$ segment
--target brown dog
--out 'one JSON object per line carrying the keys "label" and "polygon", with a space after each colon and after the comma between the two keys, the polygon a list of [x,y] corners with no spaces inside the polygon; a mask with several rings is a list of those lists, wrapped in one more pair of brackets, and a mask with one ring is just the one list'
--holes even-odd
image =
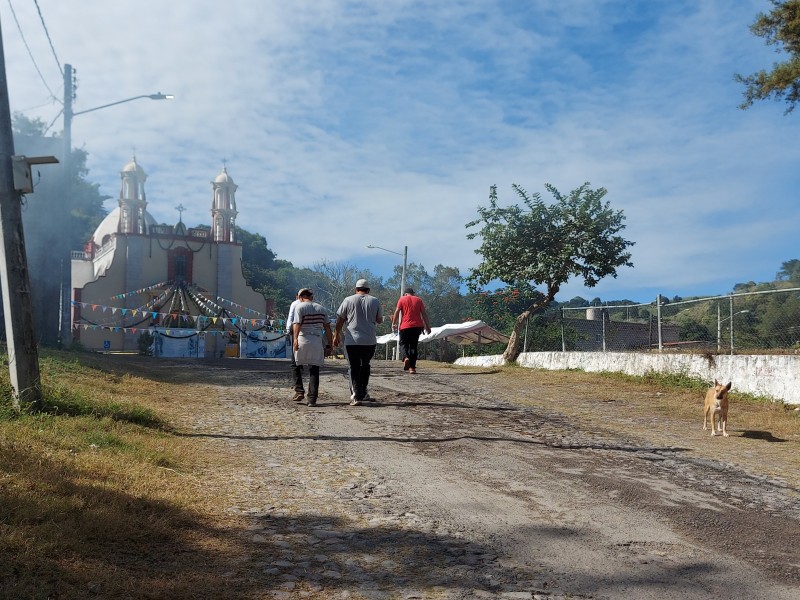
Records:
{"label": "brown dog", "polygon": [[707,430],[707,420],[711,422],[711,435],[715,437],[720,431],[724,437],[728,437],[727,428],[727,419],[729,404],[728,392],[730,391],[732,384],[730,381],[725,387],[715,379],[714,386],[709,389],[705,397],[703,430]]}

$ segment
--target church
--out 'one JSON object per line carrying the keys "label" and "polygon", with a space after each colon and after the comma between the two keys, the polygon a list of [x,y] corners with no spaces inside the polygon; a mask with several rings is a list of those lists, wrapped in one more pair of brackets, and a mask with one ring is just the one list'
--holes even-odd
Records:
{"label": "church", "polygon": [[73,340],[88,350],[110,352],[160,351],[170,345],[181,349],[173,356],[218,357],[237,343],[243,333],[271,331],[275,322],[269,302],[245,282],[242,266],[242,247],[235,238],[236,207],[235,194],[237,186],[225,168],[211,183],[211,227],[187,228],[180,218],[176,225],[159,225],[148,212],[145,188],[146,174],[135,158],[122,169],[118,206],[105,217],[83,249],[72,253],[71,270],[72,291],[71,306]]}

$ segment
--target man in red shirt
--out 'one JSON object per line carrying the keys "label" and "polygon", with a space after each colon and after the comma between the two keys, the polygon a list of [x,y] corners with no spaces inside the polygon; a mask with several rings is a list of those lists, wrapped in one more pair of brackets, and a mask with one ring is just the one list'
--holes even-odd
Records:
{"label": "man in red shirt", "polygon": [[414,295],[414,290],[407,286],[398,302],[392,318],[392,331],[396,333],[399,325],[399,343],[403,350],[405,356],[404,361],[404,370],[409,373],[416,373],[416,365],[418,353],[418,341],[423,329],[428,335],[431,330],[430,321],[423,302],[420,298]]}

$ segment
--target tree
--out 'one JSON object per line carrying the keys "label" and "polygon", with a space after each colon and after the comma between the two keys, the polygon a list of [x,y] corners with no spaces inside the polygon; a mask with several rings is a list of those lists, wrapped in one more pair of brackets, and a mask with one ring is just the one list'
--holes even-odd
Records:
{"label": "tree", "polygon": [[[62,264],[61,253],[82,248],[106,214],[103,204],[108,197],[100,193],[98,184],[89,182],[86,164],[88,153],[80,149],[72,149],[70,162],[71,196],[71,224],[66,228],[63,218],[53,216],[64,206],[64,173],[56,166],[34,172],[35,193],[24,198],[23,221],[37,341],[47,345],[55,345],[59,340],[59,305],[61,280],[58,274],[62,268],[70,269],[70,264]],[[57,136],[46,136],[47,125],[39,119],[31,119],[20,113],[14,113],[12,121],[15,149],[18,154],[31,156],[46,155],[60,155],[63,151],[63,140]],[[65,234],[66,230],[70,232],[69,240]]]}
{"label": "tree", "polygon": [[[457,323],[465,320],[468,311],[466,298],[460,293],[464,280],[457,268],[449,267],[439,264],[434,267],[433,275],[429,274],[424,266],[412,262],[407,265],[405,281],[406,287],[413,287],[416,295],[422,297],[433,326],[438,326],[447,323]],[[393,275],[387,280],[386,284],[389,289],[399,290],[402,272],[402,266],[397,265],[394,269]],[[390,304],[393,311],[396,305],[397,299]],[[401,295],[396,292],[396,298]]]}
{"label": "tree", "polygon": [[313,265],[312,269],[319,277],[319,282],[314,284],[315,300],[324,306],[331,313],[335,313],[344,298],[353,293],[356,281],[361,277],[361,271],[354,265],[346,262],[323,259]]}
{"label": "tree", "polygon": [[749,76],[735,75],[735,79],[746,86],[744,93],[745,100],[739,107],[745,109],[753,105],[755,101],[773,97],[776,101],[785,98],[787,105],[786,114],[793,110],[800,99],[800,0],[770,0],[774,7],[768,14],[760,13],[750,29],[754,35],[764,38],[768,45],[777,46],[776,52],[788,52],[790,58],[782,62],[774,63],[771,71],[762,70]]}
{"label": "tree", "polygon": [[796,284],[800,284],[800,260],[796,259],[792,259],[782,263],[781,270],[777,272],[776,279],[779,281],[788,281]]}
{"label": "tree", "polygon": [[262,235],[249,232],[237,226],[236,231],[236,238],[242,245],[242,268],[244,276],[247,282],[254,290],[275,301],[276,310],[278,315],[284,315],[293,300],[298,289],[307,284],[299,282],[308,279],[303,271],[295,268],[290,261],[277,259],[276,254],[268,247],[266,239]]}
{"label": "tree", "polygon": [[463,321],[467,316],[467,302],[465,297],[460,293],[464,280],[458,268],[437,264],[434,268],[433,275],[430,282],[430,289],[425,291],[427,295],[425,299],[427,309],[432,325],[439,326],[448,323],[457,323]]}
{"label": "tree", "polygon": [[605,276],[616,276],[616,269],[621,266],[632,266],[627,248],[634,244],[617,235],[624,227],[623,212],[611,210],[609,203],[601,201],[607,193],[606,188],[591,189],[588,182],[564,196],[551,184],[544,185],[556,201],[547,206],[538,193],[531,195],[515,183],[512,187],[525,206],[499,207],[496,186],[491,186],[488,207],[478,207],[479,218],[467,224],[467,228],[481,226],[481,230],[467,234],[468,239],[481,238],[481,246],[474,251],[482,257],[482,262],[470,272],[467,281],[473,291],[498,280],[512,287],[545,285],[546,289],[543,298],[534,298],[531,304],[516,317],[508,345],[503,355],[505,361],[514,362],[520,353],[520,334],[530,316],[543,310],[553,301],[561,286],[572,277],[582,277],[586,287],[593,287]]}

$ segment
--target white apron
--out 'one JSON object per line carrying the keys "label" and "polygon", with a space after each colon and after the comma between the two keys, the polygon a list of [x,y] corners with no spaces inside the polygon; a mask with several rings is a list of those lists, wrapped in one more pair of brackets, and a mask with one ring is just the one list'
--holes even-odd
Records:
{"label": "white apron", "polygon": [[324,357],[325,335],[312,335],[304,334],[301,329],[298,337],[299,347],[295,352],[295,360],[298,365],[309,365],[324,366]]}

